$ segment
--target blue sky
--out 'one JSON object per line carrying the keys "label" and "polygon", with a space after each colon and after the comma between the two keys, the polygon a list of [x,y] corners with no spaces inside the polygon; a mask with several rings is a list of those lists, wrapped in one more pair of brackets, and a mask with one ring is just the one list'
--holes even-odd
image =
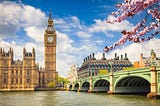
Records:
{"label": "blue sky", "polygon": [[[44,58],[43,37],[45,29],[47,25],[48,17],[51,8],[53,17],[55,30],[57,31],[58,40],[57,47],[57,70],[61,76],[66,76],[70,68],[71,64],[76,64],[81,66],[84,58],[92,53],[95,53],[97,58],[101,58],[103,50],[106,45],[111,45],[121,37],[121,31],[126,29],[128,30],[132,28],[142,16],[143,12],[132,19],[125,20],[121,23],[117,23],[113,25],[106,24],[104,20],[108,17],[112,17],[110,15],[112,11],[116,11],[115,5],[118,0],[0,0],[0,12],[1,10],[0,19],[0,45],[7,50],[10,46],[14,48],[14,58],[22,60],[22,51],[23,47],[26,47],[28,51],[31,51],[34,46],[36,50],[36,60],[43,68],[44,64]],[[128,52],[128,56],[131,61],[138,61],[140,53],[144,53],[144,55],[149,56],[150,49],[154,49],[156,52],[160,51],[160,47],[156,46],[160,41],[159,37],[143,44],[137,44],[127,43],[113,51],[106,53],[106,57],[109,59],[113,58],[115,52],[120,55]],[[160,53],[157,53],[159,57]]]}

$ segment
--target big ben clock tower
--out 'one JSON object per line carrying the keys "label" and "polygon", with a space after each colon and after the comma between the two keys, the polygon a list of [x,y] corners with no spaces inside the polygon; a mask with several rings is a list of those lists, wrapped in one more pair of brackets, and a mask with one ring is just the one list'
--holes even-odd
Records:
{"label": "big ben clock tower", "polygon": [[45,64],[46,80],[46,87],[50,82],[54,82],[56,85],[56,38],[57,40],[56,32],[53,26],[54,26],[54,25],[51,12],[50,11],[50,16],[48,20],[48,23],[46,31],[45,29],[44,38],[44,51],[45,61],[44,65]]}

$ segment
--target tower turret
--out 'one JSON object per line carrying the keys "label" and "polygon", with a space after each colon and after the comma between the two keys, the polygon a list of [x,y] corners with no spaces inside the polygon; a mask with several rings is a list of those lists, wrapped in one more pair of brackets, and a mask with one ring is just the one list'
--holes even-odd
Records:
{"label": "tower turret", "polygon": [[125,53],[124,61],[125,60],[129,60],[127,56],[127,53]]}
{"label": "tower turret", "polygon": [[94,53],[92,53],[92,56],[93,60],[96,60]]}
{"label": "tower turret", "polygon": [[10,54],[12,50],[10,46],[9,52]]}
{"label": "tower turret", "polygon": [[34,62],[35,60],[35,50],[33,46],[32,51],[32,55]]}
{"label": "tower turret", "polygon": [[23,49],[23,54],[27,53],[26,52],[25,46]]}
{"label": "tower turret", "polygon": [[103,56],[101,60],[106,60],[105,53],[103,53]]}
{"label": "tower turret", "polygon": [[156,54],[153,49],[152,51],[151,49],[151,53],[149,54],[151,54],[151,58],[154,60],[156,60]]}
{"label": "tower turret", "polygon": [[2,50],[2,54],[3,56],[5,52],[3,48]]}

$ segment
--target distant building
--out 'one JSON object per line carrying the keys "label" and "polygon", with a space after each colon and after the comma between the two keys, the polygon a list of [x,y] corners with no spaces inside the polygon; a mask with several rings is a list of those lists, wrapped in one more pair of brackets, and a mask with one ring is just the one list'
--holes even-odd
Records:
{"label": "distant building", "polygon": [[77,65],[73,64],[70,68],[70,70],[68,74],[68,78],[70,83],[74,82],[78,80],[78,76],[77,72],[79,69],[79,67]]}
{"label": "distant building", "polygon": [[132,67],[133,66],[131,62],[129,60],[126,53],[125,54],[124,59],[122,54],[120,59],[119,56],[118,57],[116,52],[115,55],[114,59],[107,60],[104,53],[103,52],[103,56],[102,59],[98,60],[94,57],[94,52],[93,54],[85,58],[81,66],[78,71],[78,77],[79,79],[84,78],[91,76],[95,76],[99,74],[100,72],[101,71],[106,70],[107,74],[108,73],[112,70],[114,72],[121,70],[124,68],[128,67]]}
{"label": "distant building", "polygon": [[39,67],[35,62],[35,52],[34,47],[32,51],[33,52],[27,52],[25,48],[23,50],[23,59],[21,62],[20,60],[14,61],[13,58],[13,50],[11,47],[10,50],[7,52],[5,52],[1,47],[0,52],[0,91],[8,91],[25,90],[32,90],[39,85]]}
{"label": "distant building", "polygon": [[[152,64],[152,61],[155,66],[156,64],[156,66],[160,66],[160,57],[156,57],[156,53],[152,50],[151,51],[151,56],[152,56],[152,57],[149,57],[144,57],[142,52],[140,55],[140,60],[135,62],[134,61],[134,66],[135,68],[139,68],[150,67]],[[152,58],[153,57],[153,61],[152,60]]]}

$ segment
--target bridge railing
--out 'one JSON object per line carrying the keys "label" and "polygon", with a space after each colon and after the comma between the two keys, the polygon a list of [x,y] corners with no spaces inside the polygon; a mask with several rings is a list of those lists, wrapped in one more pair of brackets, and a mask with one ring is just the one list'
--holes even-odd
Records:
{"label": "bridge railing", "polygon": [[[118,74],[122,73],[125,74],[123,73],[133,72],[142,71],[140,72],[145,71],[149,71],[150,69],[150,67],[147,67],[143,68],[136,68],[128,70],[120,70],[112,73],[114,74]],[[102,78],[107,77],[111,74],[109,73],[105,74],[102,74],[94,76],[91,77],[93,78]],[[79,79],[82,81],[87,80],[89,80],[90,77],[85,77],[87,78],[83,78]],[[160,71],[160,66],[156,66],[158,71]]]}

